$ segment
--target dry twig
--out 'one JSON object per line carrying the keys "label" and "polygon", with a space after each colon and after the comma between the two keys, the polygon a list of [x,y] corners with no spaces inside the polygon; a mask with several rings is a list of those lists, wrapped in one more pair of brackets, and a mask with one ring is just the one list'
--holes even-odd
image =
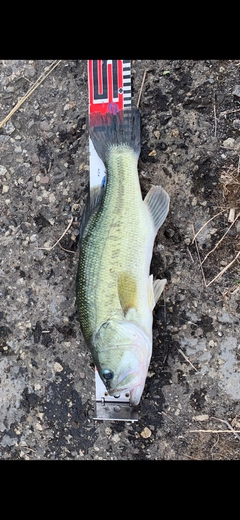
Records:
{"label": "dry twig", "polygon": [[214,219],[221,214],[227,210],[225,209],[222,210],[207,221],[199,230],[194,236],[192,242],[192,243],[194,242],[196,238],[204,228],[209,223]]}
{"label": "dry twig", "polygon": [[148,69],[145,69],[143,76],[142,82],[141,85],[138,99],[137,104],[137,108],[139,108],[140,101],[141,97],[144,84],[147,72],[148,72]]}
{"label": "dry twig", "polygon": [[239,433],[235,430],[234,429],[231,425],[227,420],[224,420],[214,417],[211,418],[213,419],[223,423],[227,425],[229,429],[235,436],[237,438],[240,440],[239,434],[238,436],[237,433]]}
{"label": "dry twig", "polygon": [[239,256],[240,255],[240,251],[239,251],[234,259],[218,273],[206,286],[207,287],[208,287],[215,281],[225,273],[235,262]]}
{"label": "dry twig", "polygon": [[193,264],[194,262],[194,260],[192,255],[188,247],[187,246],[187,250],[189,254],[190,258],[192,262]]}
{"label": "dry twig", "polygon": [[204,283],[205,287],[207,287],[205,275],[202,267],[202,264],[201,260],[198,246],[197,242],[195,238],[196,235],[195,234],[194,226],[192,225],[194,235],[194,239],[193,239],[195,243],[195,246],[196,248],[199,261],[201,270]]}
{"label": "dry twig", "polygon": [[32,86],[23,97],[19,99],[17,103],[14,107],[9,113],[0,123],[0,128],[2,128],[4,124],[6,124],[12,116],[22,105],[26,100],[40,85],[48,76],[59,64],[62,60],[54,60],[48,68],[40,76]]}
{"label": "dry twig", "polygon": [[54,245],[49,248],[48,247],[44,247],[36,248],[40,250],[45,250],[50,251],[59,243],[68,231],[70,228],[73,222],[74,218],[72,217],[66,229],[61,236],[54,244]]}
{"label": "dry twig", "polygon": [[219,117],[222,117],[230,113],[232,113],[240,111],[240,108],[236,109],[233,109],[224,111],[219,114]]}
{"label": "dry twig", "polygon": [[217,132],[217,124],[216,109],[216,96],[214,96],[213,106],[214,116],[214,135],[216,138]]}
{"label": "dry twig", "polygon": [[195,430],[189,430],[190,433],[218,433],[216,434],[222,433],[226,433],[231,434],[229,433],[235,434],[240,433],[240,430],[232,430],[234,431],[228,430],[213,430],[211,429],[207,430],[201,429],[197,429]]}
{"label": "dry twig", "polygon": [[200,429],[194,430],[190,430],[191,433],[200,433],[198,432],[205,433],[218,433],[216,434],[222,433],[226,433],[230,434],[231,433],[239,440],[240,440],[240,436],[237,434],[240,433],[240,430],[234,430],[234,429],[230,424],[228,421],[214,417],[211,417],[212,420],[216,420],[225,424],[226,424],[229,429],[227,430],[214,430],[210,429],[208,430]]}
{"label": "dry twig", "polygon": [[234,259],[226,266],[208,283],[206,283],[206,280],[202,265],[210,255],[212,253],[216,250],[219,245],[223,240],[235,222],[236,222],[240,215],[240,213],[238,213],[234,220],[229,227],[222,237],[211,251],[206,255],[202,261],[201,260],[198,245],[196,239],[198,235],[204,228],[209,222],[218,216],[222,213],[226,211],[226,209],[224,209],[210,219],[201,227],[197,233],[195,233],[194,226],[192,225],[194,236],[192,242],[194,242],[196,247],[197,252],[203,278],[205,287],[207,288],[208,287],[226,272],[233,264],[238,258],[240,254],[240,250]]}
{"label": "dry twig", "polygon": [[62,246],[61,246],[60,242],[59,244],[60,248],[64,251],[70,253],[75,254],[75,251],[73,251],[66,249]]}
{"label": "dry twig", "polygon": [[190,430],[191,433],[200,433],[198,432],[205,433],[233,433],[233,434],[236,438],[240,440],[240,436],[237,434],[240,433],[240,430],[234,430],[234,429],[229,422],[224,419],[218,419],[218,417],[211,417],[212,420],[221,422],[227,425],[228,429],[229,430]]}
{"label": "dry twig", "polygon": [[214,248],[211,251],[210,250],[202,261],[202,265],[204,263],[210,254],[214,252],[223,240],[233,225],[239,217],[240,215],[240,213],[238,213],[234,220],[228,228],[227,230],[222,237],[217,243]]}
{"label": "dry twig", "polygon": [[189,359],[184,353],[181,349],[179,349],[177,350],[181,353],[184,358],[191,366],[196,372],[197,370],[197,368],[193,365]]}

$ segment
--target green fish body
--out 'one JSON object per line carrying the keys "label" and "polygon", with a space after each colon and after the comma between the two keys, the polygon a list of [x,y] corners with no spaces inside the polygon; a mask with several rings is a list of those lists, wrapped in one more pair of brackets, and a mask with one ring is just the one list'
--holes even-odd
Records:
{"label": "green fish body", "polygon": [[153,277],[149,273],[155,235],[167,216],[169,205],[169,195],[159,186],[153,186],[143,201],[139,182],[137,166],[140,149],[140,117],[137,109],[131,109],[125,117],[120,111],[117,115],[99,116],[99,124],[89,129],[94,146],[105,164],[107,172],[106,186],[97,197],[91,199],[91,192],[83,216],[81,230],[79,263],[77,279],[77,303],[81,328],[86,342],[92,354],[95,365],[110,395],[115,395],[124,391],[130,395],[130,402],[135,405],[139,403],[145,383],[152,352],[152,311],[165,285],[166,280],[157,280],[153,283]]}

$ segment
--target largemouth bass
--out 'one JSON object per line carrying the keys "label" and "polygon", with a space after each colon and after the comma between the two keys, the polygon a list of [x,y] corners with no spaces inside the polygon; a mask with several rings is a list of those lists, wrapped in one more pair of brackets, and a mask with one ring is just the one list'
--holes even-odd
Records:
{"label": "largemouth bass", "polygon": [[137,166],[140,150],[140,115],[137,109],[132,109],[112,115],[98,116],[93,126],[88,128],[95,148],[105,165],[107,173],[106,184],[95,197],[89,194],[82,220],[80,234],[80,250],[77,280],[77,305],[82,332],[100,376],[111,396],[124,392],[129,394],[131,405],[137,405],[141,399],[152,353],[152,311],[162,292],[166,283],[166,279],[153,281],[153,276],[149,274],[154,241],[157,231],[163,223],[169,211],[169,196],[161,186],[153,186],[143,201],[139,182]]}

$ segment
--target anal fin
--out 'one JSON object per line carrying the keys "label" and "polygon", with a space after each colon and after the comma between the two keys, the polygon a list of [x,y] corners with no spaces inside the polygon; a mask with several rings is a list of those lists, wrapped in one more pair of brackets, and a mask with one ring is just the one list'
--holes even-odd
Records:
{"label": "anal fin", "polygon": [[145,197],[144,202],[147,206],[151,215],[156,233],[166,219],[169,209],[170,198],[167,192],[160,186],[153,186],[149,191]]}
{"label": "anal fin", "polygon": [[164,279],[157,279],[153,282],[153,275],[149,275],[148,295],[148,301],[149,307],[153,310],[163,291],[168,280]]}
{"label": "anal fin", "polygon": [[165,279],[156,279],[153,283],[153,288],[155,304],[156,304],[160,297],[167,283],[167,280]]}

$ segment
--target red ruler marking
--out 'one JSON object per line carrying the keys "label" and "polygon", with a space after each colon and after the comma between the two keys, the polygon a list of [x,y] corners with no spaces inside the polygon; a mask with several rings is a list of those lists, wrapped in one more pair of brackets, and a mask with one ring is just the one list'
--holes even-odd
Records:
{"label": "red ruler marking", "polygon": [[[102,124],[101,118],[98,117],[99,114],[113,113],[114,114],[121,110],[131,106],[131,60],[88,60],[88,67],[89,103],[89,122],[90,126]],[[105,175],[105,168],[92,143],[91,139],[89,139],[90,161],[90,188],[101,184]]]}
{"label": "red ruler marking", "polygon": [[131,89],[130,66],[130,60],[88,60],[89,102],[90,126],[91,124],[91,116],[97,112],[104,114],[108,112],[115,113],[127,106],[131,104]]}

